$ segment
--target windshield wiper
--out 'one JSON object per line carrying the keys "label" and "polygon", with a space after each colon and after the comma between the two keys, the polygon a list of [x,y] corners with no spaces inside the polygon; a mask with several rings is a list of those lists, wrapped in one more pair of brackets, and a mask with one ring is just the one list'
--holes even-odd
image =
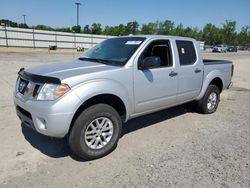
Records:
{"label": "windshield wiper", "polygon": [[120,66],[119,63],[121,62],[116,61],[103,59],[95,58],[80,57],[79,59],[78,57],[79,60],[92,61],[104,64],[111,65]]}
{"label": "windshield wiper", "polygon": [[84,60],[88,61],[92,61],[100,63],[104,63],[103,62],[101,59],[93,58],[91,58],[81,57],[77,59],[81,60],[85,61]]}

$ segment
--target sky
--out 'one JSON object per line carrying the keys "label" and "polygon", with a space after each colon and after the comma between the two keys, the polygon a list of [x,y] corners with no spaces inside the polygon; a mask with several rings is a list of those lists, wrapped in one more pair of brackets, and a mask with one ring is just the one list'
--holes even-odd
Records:
{"label": "sky", "polygon": [[237,31],[239,31],[242,26],[250,25],[250,0],[166,0],[0,0],[0,19],[9,19],[19,23],[23,22],[22,14],[26,14],[26,21],[29,26],[42,24],[54,27],[71,27],[76,24],[76,7],[75,2],[79,2],[83,5],[80,6],[79,23],[82,27],[87,24],[91,25],[94,21],[103,25],[101,26],[110,25],[126,24],[130,21],[136,20],[141,24],[156,21],[172,20],[177,25],[181,23],[185,26],[197,27],[201,29],[208,23],[212,23],[219,27],[221,27],[225,20],[232,20],[237,22]]}

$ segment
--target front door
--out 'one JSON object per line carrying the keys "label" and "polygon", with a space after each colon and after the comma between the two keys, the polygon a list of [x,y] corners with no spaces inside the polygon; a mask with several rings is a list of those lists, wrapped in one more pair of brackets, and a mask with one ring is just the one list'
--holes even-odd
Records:
{"label": "front door", "polygon": [[[178,85],[178,75],[174,64],[173,63],[172,55],[171,44],[169,40],[154,40],[147,45],[140,56],[138,62],[138,67],[134,70],[134,76],[135,112],[138,113],[149,111],[153,111],[160,108],[168,107],[176,102],[176,97]],[[149,56],[156,56],[160,58],[161,62],[160,66],[152,68],[147,68],[140,71],[140,63]]]}

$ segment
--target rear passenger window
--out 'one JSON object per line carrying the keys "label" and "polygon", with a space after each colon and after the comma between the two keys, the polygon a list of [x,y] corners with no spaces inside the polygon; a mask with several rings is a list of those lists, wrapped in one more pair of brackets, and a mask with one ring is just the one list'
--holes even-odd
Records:
{"label": "rear passenger window", "polygon": [[191,41],[176,40],[177,48],[178,49],[180,65],[190,65],[194,64],[197,58],[196,55],[196,53],[193,42]]}

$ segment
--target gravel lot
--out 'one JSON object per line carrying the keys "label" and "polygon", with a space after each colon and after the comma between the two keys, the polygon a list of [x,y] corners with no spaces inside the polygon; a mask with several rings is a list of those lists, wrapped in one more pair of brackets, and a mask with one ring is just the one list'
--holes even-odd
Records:
{"label": "gravel lot", "polygon": [[124,127],[124,133],[115,151],[103,158],[93,161],[80,161],[70,153],[65,139],[53,139],[38,134],[27,128],[22,126],[15,114],[12,98],[12,94],[18,70],[22,67],[29,67],[50,62],[73,60],[77,56],[70,53],[50,53],[39,51],[27,52],[16,53],[0,52],[0,146],[0,187],[144,187],[246,187],[250,187],[250,117],[249,113],[250,105],[250,52],[244,52],[220,54],[204,53],[204,58],[233,60],[235,65],[234,85],[232,89],[223,92],[217,112],[211,115],[203,115],[195,113],[189,105],[183,105],[129,121]]}

